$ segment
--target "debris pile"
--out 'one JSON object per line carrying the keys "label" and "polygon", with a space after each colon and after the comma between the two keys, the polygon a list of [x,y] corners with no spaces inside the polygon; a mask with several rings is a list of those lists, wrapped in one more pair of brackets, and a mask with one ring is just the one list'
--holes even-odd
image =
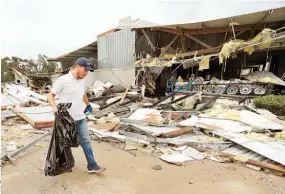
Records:
{"label": "debris pile", "polygon": [[[242,163],[250,169],[271,171],[285,174],[285,158],[283,154],[285,150],[285,143],[283,137],[285,123],[281,121],[277,123],[270,118],[263,114],[251,104],[246,101],[240,103],[236,100],[223,97],[218,95],[214,96],[209,96],[205,95],[201,92],[188,94],[176,92],[160,100],[156,100],[139,97],[134,101],[123,107],[118,99],[122,99],[123,93],[113,100],[114,104],[99,113],[95,111],[93,115],[89,117],[89,129],[93,140],[115,142],[119,144],[125,144],[125,151],[132,153],[137,152],[143,152],[156,155],[160,159],[171,164],[179,165],[196,160],[202,160],[207,159],[223,163],[228,162],[237,162]],[[125,112],[123,114],[118,114],[120,109]],[[125,99],[123,103],[130,101]]]}
{"label": "debris pile", "polygon": [[[194,160],[211,160],[222,163],[231,162],[242,163],[250,169],[263,170],[285,174],[285,151],[284,130],[285,122],[274,115],[269,116],[262,110],[258,109],[249,101],[234,95],[225,97],[221,94],[211,94],[200,92],[174,92],[160,99],[153,99],[142,96],[143,91],[132,88],[124,88],[115,92],[113,83],[101,81],[97,81],[88,89],[93,92],[89,97],[90,104],[93,108],[93,113],[89,113],[87,116],[91,139],[95,141],[105,141],[114,144],[124,145],[124,150],[132,154],[139,153],[153,154],[158,158],[170,164],[181,165]],[[19,116],[35,128],[51,128],[55,119],[50,106],[44,106],[44,99],[23,88],[16,87],[19,95],[27,101],[34,98],[42,102],[29,107],[16,107],[12,109],[13,113]],[[14,87],[5,87],[9,89],[8,95],[13,95]],[[15,148],[13,142],[6,145],[11,149]],[[153,169],[162,170],[160,166],[154,166]]]}

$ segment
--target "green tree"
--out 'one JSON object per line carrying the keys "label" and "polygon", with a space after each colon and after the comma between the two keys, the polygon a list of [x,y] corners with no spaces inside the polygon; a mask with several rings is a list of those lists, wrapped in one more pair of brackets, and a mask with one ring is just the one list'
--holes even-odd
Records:
{"label": "green tree", "polygon": [[1,59],[1,82],[10,82],[14,80],[15,78],[14,73],[12,69],[12,65],[22,70],[27,73],[34,73],[32,72],[39,73],[37,72],[46,73],[52,73],[56,71],[57,65],[55,62],[51,62],[47,61],[48,57],[44,55],[39,54],[37,60],[26,59],[22,59],[18,57],[14,56],[10,58],[6,57]]}

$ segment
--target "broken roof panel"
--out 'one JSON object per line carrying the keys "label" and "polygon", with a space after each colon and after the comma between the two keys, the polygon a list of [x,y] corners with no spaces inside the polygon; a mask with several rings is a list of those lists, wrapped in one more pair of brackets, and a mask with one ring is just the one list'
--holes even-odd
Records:
{"label": "broken roof panel", "polygon": [[279,163],[283,165],[285,165],[285,142],[283,141],[271,141],[267,142],[263,141],[263,142],[256,140],[251,139],[247,137],[243,134],[230,132],[228,131],[223,131],[219,130],[221,131],[213,131],[214,134],[221,136],[240,145],[253,151],[274,161]]}
{"label": "broken roof panel", "polygon": [[192,116],[192,117],[186,120],[180,122],[179,124],[183,126],[193,126],[202,128],[207,129],[213,131],[219,130],[226,131],[236,132],[237,133],[247,131],[252,131],[253,129],[252,127],[244,124],[240,122],[226,119],[211,118],[207,118],[199,117]]}

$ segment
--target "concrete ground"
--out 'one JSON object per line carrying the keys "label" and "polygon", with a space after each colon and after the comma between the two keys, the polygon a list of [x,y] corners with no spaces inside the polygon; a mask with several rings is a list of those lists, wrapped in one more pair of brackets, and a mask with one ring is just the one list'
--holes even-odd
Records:
{"label": "concrete ground", "polygon": [[[135,156],[123,150],[116,148],[108,143],[104,143],[92,142],[96,157],[99,163],[107,168],[105,172],[99,175],[93,174],[91,175],[87,174],[85,158],[80,147],[73,149],[73,153],[76,163],[72,173],[67,173],[53,177],[45,177],[44,173],[45,159],[49,144],[50,136],[46,139],[39,143],[43,146],[36,146],[31,148],[26,152],[16,158],[15,162],[16,166],[12,164],[7,164],[2,167],[2,190],[3,194],[24,193],[34,194],[39,193],[75,193],[118,194],[122,193],[127,194],[156,194],[160,193],[169,194],[177,193],[179,194],[188,193],[202,194],[207,193],[216,194],[280,194],[285,193],[285,180],[284,178],[260,172],[254,171],[236,164],[223,164],[208,160],[189,162],[183,166],[177,166],[166,163],[154,156],[146,153],[137,153]],[[151,168],[156,164],[160,164],[163,169],[158,171]]]}

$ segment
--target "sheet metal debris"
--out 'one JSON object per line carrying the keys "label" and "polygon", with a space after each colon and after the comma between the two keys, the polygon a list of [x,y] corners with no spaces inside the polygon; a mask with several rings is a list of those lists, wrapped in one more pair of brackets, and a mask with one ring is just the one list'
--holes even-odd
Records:
{"label": "sheet metal debris", "polygon": [[230,132],[228,131],[214,131],[213,133],[217,135],[221,136],[230,140],[257,153],[270,159],[283,165],[285,165],[285,142],[281,141],[274,140],[269,142],[262,142],[255,140],[250,139],[243,134]]}
{"label": "sheet metal debris", "polygon": [[210,118],[196,117],[194,116],[186,120],[180,122],[179,124],[183,126],[192,126],[199,127],[205,129],[211,130],[212,131],[221,130],[226,131],[237,132],[252,131],[253,129],[252,127],[248,126],[236,121],[230,120],[222,120],[214,118]]}

